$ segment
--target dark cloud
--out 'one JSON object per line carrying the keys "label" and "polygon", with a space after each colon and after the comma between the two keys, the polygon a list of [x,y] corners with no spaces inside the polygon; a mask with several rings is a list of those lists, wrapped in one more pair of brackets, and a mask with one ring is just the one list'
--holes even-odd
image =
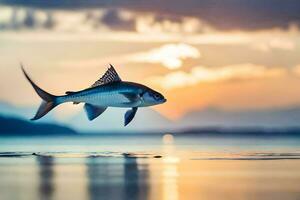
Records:
{"label": "dark cloud", "polygon": [[238,29],[247,30],[267,29],[277,27],[284,28],[288,27],[291,23],[300,24],[300,0],[183,0],[115,0],[106,1],[90,0],[53,0],[49,1],[29,0],[0,0],[0,3],[18,6],[24,6],[48,9],[76,9],[101,8],[105,7],[114,8],[122,8],[140,12],[148,12],[155,13],[159,15],[165,15],[178,17],[181,16],[191,16],[200,18],[209,24],[219,29],[226,30]]}
{"label": "dark cloud", "polygon": [[49,12],[46,13],[47,17],[45,23],[44,21],[43,27],[47,29],[51,29],[55,26],[55,22],[54,21],[51,13]]}
{"label": "dark cloud", "polygon": [[101,16],[100,22],[105,25],[112,29],[119,30],[124,30],[131,31],[135,30],[135,19],[131,18],[132,19],[124,19],[121,15],[119,11],[115,9],[108,9],[102,17]]}
{"label": "dark cloud", "polygon": [[183,21],[182,17],[181,16],[171,15],[167,15],[159,14],[161,15],[156,15],[154,19],[156,23],[157,22],[161,22],[168,21],[176,23],[182,23]]}
{"label": "dark cloud", "polygon": [[13,6],[22,6],[34,8],[49,9],[82,9],[95,8],[99,8],[107,6],[112,4],[113,2],[114,1],[109,1],[89,0],[51,0],[47,1],[35,0],[0,0],[0,4],[8,5]]}
{"label": "dark cloud", "polygon": [[0,30],[12,30],[29,29],[41,28],[48,29],[52,29],[55,25],[51,12],[45,12],[46,18],[47,19],[43,21],[42,22],[40,18],[39,20],[35,14],[35,9],[30,8],[25,10],[25,14],[24,18],[21,12],[20,14],[20,10],[16,8],[13,8],[11,16],[9,20],[5,22],[4,21],[0,23]]}
{"label": "dark cloud", "polygon": [[33,28],[36,24],[35,16],[34,15],[34,11],[30,9],[28,10],[26,10],[26,14],[24,19],[23,24],[25,27]]}

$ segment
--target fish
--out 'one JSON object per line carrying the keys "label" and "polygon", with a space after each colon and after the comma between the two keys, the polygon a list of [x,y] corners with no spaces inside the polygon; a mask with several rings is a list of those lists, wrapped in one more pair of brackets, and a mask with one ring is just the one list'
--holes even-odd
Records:
{"label": "fish", "polygon": [[88,88],[78,91],[68,91],[63,95],[58,96],[50,94],[35,84],[25,70],[23,65],[21,63],[21,68],[26,78],[32,86],[35,91],[42,100],[42,101],[35,115],[31,120],[38,120],[44,116],[57,106],[64,103],[71,102],[75,104],[85,103],[83,107],[86,113],[88,120],[92,121],[101,115],[108,107],[131,108],[125,112],[124,119],[124,126],[127,126],[132,121],[136,114],[139,107],[147,107],[165,103],[168,100],[160,93],[144,85],[134,82],[122,81],[115,69],[111,63],[104,75]]}

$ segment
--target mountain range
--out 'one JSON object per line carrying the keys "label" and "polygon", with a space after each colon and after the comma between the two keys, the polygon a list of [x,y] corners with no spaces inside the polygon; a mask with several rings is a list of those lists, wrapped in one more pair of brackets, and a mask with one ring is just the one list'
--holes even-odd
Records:
{"label": "mountain range", "polygon": [[56,134],[63,135],[72,135],[76,134],[76,131],[67,127],[60,125],[56,124],[44,123],[32,123],[25,120],[12,117],[6,117],[0,116],[0,134],[1,136],[6,135],[10,135],[8,136],[15,135],[58,135]]}
{"label": "mountain range", "polygon": [[287,108],[282,108],[259,110],[248,110],[232,111],[224,110],[213,108],[208,108],[201,110],[195,111],[188,113],[182,117],[179,121],[182,127],[192,127],[196,128],[201,127],[208,127],[212,126],[217,127],[246,127],[277,128],[283,128],[300,127],[300,107],[285,107]]}
{"label": "mountain range", "polygon": [[[69,127],[80,132],[104,132],[108,131],[127,132],[160,131],[158,130],[171,131],[175,131],[189,129],[210,127],[239,128],[253,128],[257,127],[262,128],[291,128],[300,127],[300,107],[292,107],[275,109],[255,110],[248,110],[232,111],[215,108],[208,108],[187,113],[179,119],[175,121],[171,121],[156,111],[150,108],[145,108],[139,109],[133,122],[127,127],[123,127],[124,114],[127,109],[110,108],[98,118],[92,122],[88,121],[83,110],[69,118],[61,119],[54,115],[53,112],[41,120],[42,123],[51,123],[58,124]],[[0,115],[7,117],[12,117],[22,119],[28,119],[32,117],[36,111],[36,107],[18,107],[5,102],[0,102]]]}

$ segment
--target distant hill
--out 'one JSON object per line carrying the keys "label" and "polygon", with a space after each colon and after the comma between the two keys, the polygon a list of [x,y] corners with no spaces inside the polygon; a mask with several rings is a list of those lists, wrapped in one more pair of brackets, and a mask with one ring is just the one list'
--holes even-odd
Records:
{"label": "distant hill", "polygon": [[72,135],[77,133],[74,130],[67,127],[62,126],[53,124],[39,123],[34,123],[30,122],[20,119],[0,116],[0,135]]}
{"label": "distant hill", "polygon": [[[126,127],[123,126],[124,120],[124,115],[127,109],[113,108],[108,108],[103,114],[93,121],[89,122],[83,109],[78,113],[68,118],[62,118],[58,119],[56,115],[52,112],[40,121],[37,122],[37,124],[43,123],[60,124],[71,128],[80,132],[148,132],[146,131],[155,132],[160,130],[169,131],[177,131],[191,129],[199,129],[210,127],[233,128],[300,128],[300,106],[286,108],[257,110],[240,110],[236,111],[224,110],[217,108],[206,108],[201,110],[197,110],[186,114],[176,121],[172,121],[163,116],[159,113],[151,108],[139,108],[135,117],[131,123]],[[0,115],[7,117],[22,119],[27,120],[34,115],[38,106],[32,107],[18,107],[4,102],[0,102]]]}
{"label": "distant hill", "polygon": [[[40,120],[37,122],[61,124],[72,128],[76,130],[84,132],[113,131],[126,132],[131,130],[136,131],[160,130],[165,129],[172,127],[171,121],[166,118],[156,111],[151,108],[140,108],[132,122],[126,127],[123,126],[124,122],[124,115],[127,109],[115,108],[108,108],[103,114],[93,121],[88,120],[84,111],[82,107],[81,112],[77,113],[69,118],[59,119],[58,120],[52,111]],[[37,105],[34,107],[21,107],[15,106],[5,102],[0,102],[0,115],[23,119],[27,120],[33,117],[39,105]]]}
{"label": "distant hill", "polygon": [[178,121],[181,127],[187,127],[191,128],[200,127],[257,127],[274,128],[279,127],[283,128],[288,127],[300,127],[300,107],[291,107],[289,108],[274,109],[258,110],[249,110],[233,111],[223,110],[215,108],[208,108],[201,110],[188,113],[184,116]]}
{"label": "distant hill", "polygon": [[264,137],[271,136],[271,137],[278,136],[282,136],[286,137],[286,136],[299,138],[300,136],[300,128],[281,128],[283,127],[274,128],[246,127],[225,128],[223,127],[207,127],[203,128],[195,128],[185,129],[173,132],[171,133],[177,135],[175,134],[182,135],[180,134],[188,135],[207,136],[220,137],[235,136],[233,137],[240,136],[251,136],[249,137],[256,136],[254,137],[260,136]]}

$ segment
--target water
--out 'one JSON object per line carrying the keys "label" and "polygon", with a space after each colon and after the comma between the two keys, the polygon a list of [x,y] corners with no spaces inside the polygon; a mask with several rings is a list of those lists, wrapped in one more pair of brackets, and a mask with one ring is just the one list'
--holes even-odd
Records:
{"label": "water", "polygon": [[148,135],[144,136],[132,135],[105,135],[107,136],[31,137],[0,137],[0,200],[33,200],[37,199],[56,200],[76,199],[85,200],[106,199],[110,200],[121,199],[135,200],[139,199],[158,200],[231,199],[300,199],[300,137],[220,137],[196,136]]}

